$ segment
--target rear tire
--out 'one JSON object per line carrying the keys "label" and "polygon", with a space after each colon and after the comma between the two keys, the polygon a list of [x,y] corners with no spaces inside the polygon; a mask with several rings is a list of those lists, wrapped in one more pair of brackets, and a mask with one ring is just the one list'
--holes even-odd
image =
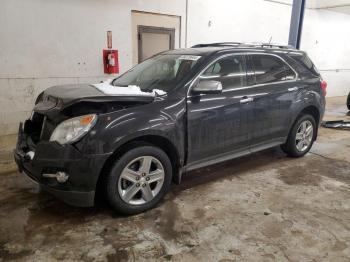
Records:
{"label": "rear tire", "polygon": [[347,98],[347,106],[350,111],[350,92]]}
{"label": "rear tire", "polygon": [[297,120],[294,124],[290,132],[286,143],[281,146],[282,150],[288,155],[292,157],[301,157],[310,151],[316,136],[317,127],[316,122],[313,116],[308,114],[302,114]]}
{"label": "rear tire", "polygon": [[169,189],[172,179],[172,166],[168,156],[164,151],[159,148],[152,146],[139,146],[128,151],[118,159],[111,169],[106,179],[106,191],[108,200],[111,206],[118,212],[127,215],[131,215],[143,212],[156,206],[163,198]]}

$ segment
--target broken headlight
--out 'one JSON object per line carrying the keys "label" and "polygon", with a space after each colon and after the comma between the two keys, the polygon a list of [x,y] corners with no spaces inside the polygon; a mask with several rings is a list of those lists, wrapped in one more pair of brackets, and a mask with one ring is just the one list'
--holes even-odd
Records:
{"label": "broken headlight", "polygon": [[90,115],[86,115],[72,118],[64,121],[57,126],[51,136],[50,141],[56,141],[60,143],[60,144],[71,143],[75,142],[81,138],[89,132],[95,124],[97,120],[97,115],[93,114],[88,114]]}

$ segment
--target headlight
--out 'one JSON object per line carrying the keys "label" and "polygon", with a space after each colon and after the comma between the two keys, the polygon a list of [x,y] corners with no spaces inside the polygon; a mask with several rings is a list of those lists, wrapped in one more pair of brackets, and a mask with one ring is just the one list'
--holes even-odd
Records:
{"label": "headlight", "polygon": [[51,136],[50,141],[56,141],[62,144],[68,143],[72,143],[78,140],[82,137],[88,132],[90,131],[95,124],[97,120],[97,115],[93,114],[90,114],[69,119],[64,121],[57,126]]}

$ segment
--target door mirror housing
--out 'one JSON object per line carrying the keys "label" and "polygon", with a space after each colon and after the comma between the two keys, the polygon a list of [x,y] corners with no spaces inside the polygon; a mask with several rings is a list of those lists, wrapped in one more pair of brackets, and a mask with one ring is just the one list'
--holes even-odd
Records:
{"label": "door mirror housing", "polygon": [[205,80],[201,79],[194,87],[192,90],[193,93],[202,94],[218,94],[222,92],[222,85],[220,81],[210,80]]}

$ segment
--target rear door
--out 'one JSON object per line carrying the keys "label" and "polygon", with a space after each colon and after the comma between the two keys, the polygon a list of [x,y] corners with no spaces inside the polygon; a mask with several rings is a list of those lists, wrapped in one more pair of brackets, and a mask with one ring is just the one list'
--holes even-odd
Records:
{"label": "rear door", "polygon": [[283,142],[288,133],[288,129],[292,120],[292,106],[297,100],[298,87],[297,84],[297,73],[280,57],[273,54],[249,54],[249,73],[251,83],[255,90],[253,120],[254,126],[252,134],[251,143],[253,151],[261,149],[260,147],[268,147],[275,143],[277,144]]}
{"label": "rear door", "polygon": [[217,60],[210,65],[199,77],[199,81],[213,80],[222,82],[223,92],[219,94],[194,94],[190,92],[187,100],[188,124],[188,161],[189,165],[197,163],[205,160],[209,161],[213,159],[233,154],[235,152],[249,151],[249,138],[250,140],[252,114],[254,106],[249,95],[250,89],[246,90],[246,67],[244,55],[230,55]]}

